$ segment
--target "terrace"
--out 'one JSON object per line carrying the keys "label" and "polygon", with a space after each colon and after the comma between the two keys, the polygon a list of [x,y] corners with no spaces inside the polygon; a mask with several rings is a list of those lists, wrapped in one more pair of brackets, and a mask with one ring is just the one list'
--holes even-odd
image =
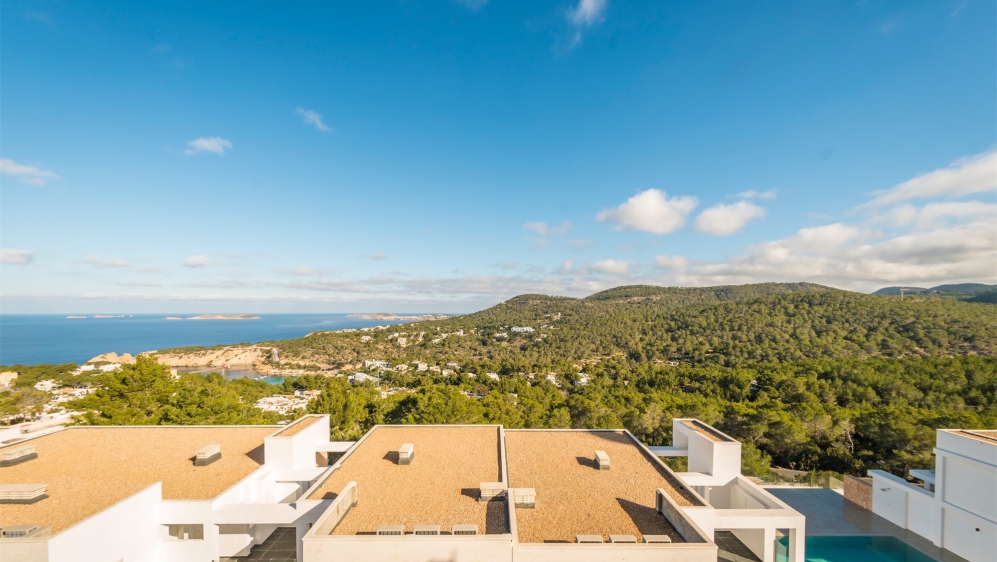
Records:
{"label": "terrace", "polygon": [[[260,467],[264,463],[263,440],[279,428],[271,426],[185,427],[155,426],[133,426],[129,427],[74,427],[0,448],[1,453],[31,444],[35,447],[37,458],[0,469],[0,484],[45,484],[48,497],[34,503],[2,505],[4,524],[49,526],[53,535],[110,507],[158,482],[162,482],[162,497],[166,500],[203,500],[215,498]],[[207,466],[195,466],[194,459],[197,450],[209,444],[221,445],[221,458]]]}
{"label": "terrace", "polygon": [[[481,534],[500,534],[508,532],[504,502],[478,502],[479,488],[482,482],[504,482],[500,445],[500,427],[493,426],[378,426],[367,434],[337,465],[327,479],[309,494],[309,499],[335,499],[352,482],[356,482],[357,503],[340,520],[328,519],[316,531],[316,535],[374,535],[380,525],[402,525],[405,533],[413,533],[415,525],[439,525],[445,533],[455,525],[476,524]],[[413,444],[413,454],[411,464],[400,464],[398,451],[405,444]]]}
{"label": "terrace", "polygon": [[[536,492],[535,508],[516,509],[519,543],[574,543],[579,535],[593,535],[605,538],[611,535],[632,535],[641,543],[646,536],[668,536],[673,543],[686,542],[682,532],[657,510],[656,493],[660,488],[678,506],[702,505],[701,501],[678,480],[664,464],[650,454],[628,433],[621,431],[581,431],[505,430],[509,462],[510,486],[514,488],[533,488]],[[599,470],[595,451],[604,451],[610,460],[610,470]]]}

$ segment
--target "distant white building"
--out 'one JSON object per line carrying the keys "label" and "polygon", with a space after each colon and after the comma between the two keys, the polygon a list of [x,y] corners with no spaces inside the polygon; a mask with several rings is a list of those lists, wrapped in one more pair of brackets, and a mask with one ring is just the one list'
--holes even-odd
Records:
{"label": "distant white building", "polygon": [[555,386],[559,387],[561,386],[556,374],[554,373],[548,373],[546,376],[546,380]]}
{"label": "distant white building", "polygon": [[369,381],[374,382],[378,381],[378,377],[363,373],[358,372],[348,377],[348,381],[352,383],[360,383]]}
{"label": "distant white building", "polygon": [[109,372],[117,370],[121,368],[121,364],[115,363],[111,363],[109,364],[103,365],[98,368],[101,372]]}
{"label": "distant white building", "polygon": [[96,366],[91,364],[87,364],[79,366],[76,370],[72,371],[72,374],[76,375],[81,374],[84,372],[92,371],[96,370]]}
{"label": "distant white building", "polygon": [[459,369],[459,364],[456,362],[449,362],[445,365],[448,367],[450,367],[456,370],[457,369]]}
{"label": "distant white building", "polygon": [[517,333],[532,333],[536,330],[532,327],[527,327],[515,326],[511,328],[511,331]]}
{"label": "distant white building", "polygon": [[575,384],[579,386],[584,386],[588,384],[590,380],[589,375],[583,372],[579,373],[577,378]]}
{"label": "distant white building", "polygon": [[382,369],[389,369],[391,368],[390,364],[386,361],[382,360],[365,360],[363,363],[364,367],[367,368],[374,367]]}
{"label": "distant white building", "polygon": [[439,372],[441,371],[441,368],[439,366],[433,365],[428,368],[430,371]]}
{"label": "distant white building", "polygon": [[361,344],[362,343],[366,343],[371,341],[372,337],[367,335],[364,335],[360,337]]}
{"label": "distant white building", "polygon": [[51,392],[61,385],[53,380],[46,380],[40,381],[34,385],[34,389],[44,392]]}
{"label": "distant white building", "polygon": [[306,410],[309,399],[285,395],[276,395],[270,397],[259,399],[255,405],[256,408],[265,411],[275,412],[281,414],[286,414],[296,410]]}
{"label": "distant white building", "polygon": [[497,380],[496,381],[500,380],[500,376],[496,373],[487,373],[487,377],[493,380]]}
{"label": "distant white building", "polygon": [[415,362],[416,370],[419,371],[426,371],[428,368],[428,364],[424,362],[417,362],[419,361]]}

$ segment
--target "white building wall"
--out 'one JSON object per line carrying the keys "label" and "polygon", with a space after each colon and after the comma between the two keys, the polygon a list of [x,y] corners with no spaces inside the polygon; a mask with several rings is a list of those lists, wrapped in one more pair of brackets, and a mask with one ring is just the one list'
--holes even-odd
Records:
{"label": "white building wall", "polygon": [[997,521],[997,467],[988,466],[980,462],[951,455],[943,455],[939,460],[945,464],[943,480],[943,485],[939,489],[942,501],[967,511],[988,520]]}
{"label": "white building wall", "polygon": [[159,562],[159,550],[160,539],[158,535],[157,504],[161,498],[161,483],[156,484],[57,534],[48,541],[48,562],[103,562],[123,560],[130,562]]}
{"label": "white building wall", "polygon": [[972,562],[988,562],[994,560],[997,552],[997,525],[953,508],[942,510],[942,537],[941,541],[944,548]]}
{"label": "white building wall", "polygon": [[303,541],[304,560],[308,562],[436,562],[440,561],[455,562],[512,562],[512,539],[510,535],[489,536],[485,535],[462,538],[442,535],[434,537],[406,535],[398,538],[371,536],[308,536]]}

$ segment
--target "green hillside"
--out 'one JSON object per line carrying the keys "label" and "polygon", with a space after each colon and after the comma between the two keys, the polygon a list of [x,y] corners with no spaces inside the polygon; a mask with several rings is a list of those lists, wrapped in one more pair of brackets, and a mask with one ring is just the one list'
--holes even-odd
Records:
{"label": "green hillside", "polygon": [[[300,339],[276,342],[286,360],[337,366],[373,358],[389,360],[437,359],[515,361],[534,366],[620,355],[639,361],[679,361],[684,363],[732,366],[751,363],[840,358],[993,355],[997,349],[997,327],[994,307],[950,299],[930,298],[907,300],[848,292],[810,284],[765,284],[740,286],[684,289],[640,286],[616,288],[581,299],[526,294],[477,313],[444,320],[403,325],[376,332],[323,333]],[[510,327],[533,327],[533,332],[515,333]],[[464,336],[442,335],[464,330]],[[398,344],[398,336],[406,339],[404,346]],[[363,335],[372,339],[362,343]]]}
{"label": "green hillside", "polygon": [[[266,343],[281,349],[281,367],[342,375],[363,369],[362,361],[376,359],[409,364],[408,371],[365,369],[379,377],[378,383],[350,384],[344,376],[303,376],[287,379],[278,389],[256,380],[226,380],[220,375],[185,374],[175,378],[152,358],[141,357],[137,365],[93,377],[70,374],[75,365],[2,367],[22,372],[13,390],[0,394],[0,415],[37,410],[46,397],[31,386],[43,378],[94,386],[98,391],[69,406],[87,412],[80,424],[260,423],[282,417],[251,407],[260,396],[299,389],[322,390],[307,411],[329,414],[335,439],[354,439],[379,423],[499,423],[511,428],[627,428],[648,445],[669,444],[673,417],[699,417],[743,442],[745,474],[768,476],[770,464],[803,470],[861,474],[874,467],[905,475],[910,468],[930,467],[935,428],[997,428],[997,305],[935,296],[900,297],[859,294],[811,284],[770,284],[704,288],[619,287],[581,299],[526,294],[471,315],[370,330],[318,333],[299,339]],[[427,362],[436,368],[416,372],[414,361]]]}

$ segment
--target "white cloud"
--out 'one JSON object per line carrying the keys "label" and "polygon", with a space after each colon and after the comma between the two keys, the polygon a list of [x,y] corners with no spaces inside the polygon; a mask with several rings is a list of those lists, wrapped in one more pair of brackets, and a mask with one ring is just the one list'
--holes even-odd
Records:
{"label": "white cloud", "polygon": [[33,261],[35,252],[32,250],[4,249],[0,251],[0,264],[21,265],[25,265],[29,264]]}
{"label": "white cloud", "polygon": [[750,190],[739,193],[740,197],[748,199],[755,198],[768,199],[772,199],[776,198],[777,194],[777,189],[771,189],[766,191],[761,192],[754,190]]}
{"label": "white cloud", "polygon": [[603,21],[607,3],[606,0],[579,0],[578,4],[572,9],[569,9],[567,16],[568,20],[576,27],[587,27]]}
{"label": "white cloud", "polygon": [[220,137],[201,137],[188,142],[188,147],[185,151],[185,154],[192,155],[204,152],[208,152],[216,154],[223,155],[227,149],[232,149],[232,143],[229,141]]}
{"label": "white cloud", "polygon": [[297,107],[295,112],[302,117],[302,121],[305,123],[313,126],[320,131],[326,132],[332,130],[324,123],[322,115],[313,110],[303,108],[299,106]]}
{"label": "white cloud", "polygon": [[750,246],[744,254],[727,261],[700,265],[683,271],[683,282],[696,285],[758,282],[767,281],[811,281],[835,286],[870,289],[889,284],[942,283],[956,280],[994,282],[997,271],[997,231],[991,223],[983,221],[910,233],[878,241],[879,234],[839,223],[801,230],[787,238]]}
{"label": "white cloud", "polygon": [[542,236],[555,235],[560,235],[566,233],[571,229],[571,224],[566,221],[558,226],[551,226],[544,222],[530,222],[523,225],[523,229],[532,231]]}
{"label": "white cloud", "polygon": [[629,264],[625,261],[609,259],[599,261],[592,265],[592,269],[605,273],[619,275],[627,274],[629,270]]}
{"label": "white cloud", "polygon": [[674,197],[669,199],[666,193],[657,189],[648,189],[632,197],[618,207],[601,211],[595,216],[598,222],[614,222],[616,230],[636,230],[661,235],[668,234],[684,226],[686,216],[693,211],[698,204],[698,199],[692,196]]}
{"label": "white cloud", "polygon": [[203,267],[209,264],[211,259],[206,255],[202,254],[200,255],[196,255],[189,257],[182,262],[183,267],[195,268]]}
{"label": "white cloud", "polygon": [[857,208],[886,206],[900,203],[914,199],[943,197],[954,198],[977,193],[993,192],[997,187],[997,150],[993,150],[957,161],[950,166],[917,176],[892,188],[874,193],[875,198]]}
{"label": "white cloud", "polygon": [[664,269],[683,269],[689,265],[689,259],[680,255],[659,255],[655,257],[655,266]]}
{"label": "white cloud", "polygon": [[95,255],[91,255],[83,259],[83,262],[92,265],[100,267],[115,268],[124,268],[131,267],[131,264],[127,260],[114,258],[106,259],[102,259]]}
{"label": "white cloud", "polygon": [[322,268],[308,267],[297,267],[289,270],[281,269],[275,270],[279,273],[283,274],[288,273],[297,276],[318,276],[326,274],[328,272]]}
{"label": "white cloud", "polygon": [[875,218],[887,220],[897,226],[904,226],[915,224],[922,226],[933,224],[943,219],[963,219],[981,216],[990,216],[997,223],[997,205],[978,201],[966,201],[964,202],[936,202],[930,203],[920,208],[908,204],[892,209],[884,216]]}
{"label": "white cloud", "polygon": [[386,255],[382,252],[375,252],[374,254],[364,255],[359,256],[366,259],[378,261],[386,259]]}
{"label": "white cloud", "polygon": [[570,260],[565,260],[562,264],[557,273],[566,274],[570,273],[574,270],[575,265],[574,261]]}
{"label": "white cloud", "polygon": [[567,11],[565,15],[567,20],[575,29],[571,42],[567,47],[569,51],[581,43],[583,29],[601,23],[604,19],[607,4],[606,0],[579,0],[577,5]]}
{"label": "white cloud", "polygon": [[0,173],[14,177],[21,183],[28,185],[41,186],[45,185],[47,180],[52,179],[61,179],[61,177],[53,172],[47,170],[43,170],[34,166],[19,164],[11,159],[5,158],[0,158]]}
{"label": "white cloud", "polygon": [[756,205],[747,201],[741,201],[735,204],[727,205],[719,204],[706,209],[696,218],[695,229],[700,232],[721,236],[736,233],[743,229],[750,220],[764,217],[766,213],[765,208]]}

